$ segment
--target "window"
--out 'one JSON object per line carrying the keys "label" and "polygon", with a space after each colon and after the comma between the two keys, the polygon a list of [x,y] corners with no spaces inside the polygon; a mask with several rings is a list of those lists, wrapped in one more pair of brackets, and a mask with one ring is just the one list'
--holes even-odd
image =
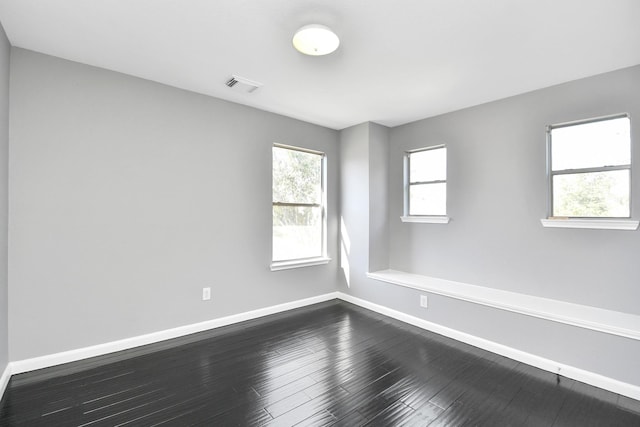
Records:
{"label": "window", "polygon": [[630,195],[631,155],[630,118],[626,114],[549,126],[547,130],[550,197],[550,217],[555,218],[630,218]]}
{"label": "window", "polygon": [[447,168],[446,149],[445,145],[440,145],[406,152],[404,162],[404,212],[403,221],[410,222],[448,222],[446,215],[446,178]]}
{"label": "window", "polygon": [[325,263],[329,261],[326,255],[326,236],[325,157],[324,153],[283,145],[274,145],[272,149],[272,166],[273,170],[272,183],[272,270]]}

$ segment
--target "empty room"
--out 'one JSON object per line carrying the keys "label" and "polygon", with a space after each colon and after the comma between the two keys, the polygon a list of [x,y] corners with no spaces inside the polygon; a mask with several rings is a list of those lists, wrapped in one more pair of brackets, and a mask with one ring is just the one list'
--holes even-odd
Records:
{"label": "empty room", "polygon": [[640,426],[640,49],[639,0],[378,0],[240,0],[232,2],[209,0],[1,0],[0,11],[0,426],[597,426]]}

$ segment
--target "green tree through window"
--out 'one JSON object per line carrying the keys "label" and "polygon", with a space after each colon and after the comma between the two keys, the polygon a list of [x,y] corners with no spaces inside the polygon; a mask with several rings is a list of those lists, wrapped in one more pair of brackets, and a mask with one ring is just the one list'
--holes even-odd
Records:
{"label": "green tree through window", "polygon": [[628,171],[617,171],[606,173],[586,173],[567,175],[559,175],[554,178],[554,210],[558,215],[570,217],[622,217],[628,214],[629,206]]}
{"label": "green tree through window", "polygon": [[626,114],[549,126],[548,137],[550,163],[551,216],[556,217],[591,218],[630,218],[630,206],[631,141],[630,134],[630,118]]}
{"label": "green tree through window", "polygon": [[323,256],[324,246],[323,242],[324,232],[323,179],[323,168],[324,154],[291,147],[273,146],[273,178],[272,183],[273,205],[273,261],[282,261],[318,257]]}

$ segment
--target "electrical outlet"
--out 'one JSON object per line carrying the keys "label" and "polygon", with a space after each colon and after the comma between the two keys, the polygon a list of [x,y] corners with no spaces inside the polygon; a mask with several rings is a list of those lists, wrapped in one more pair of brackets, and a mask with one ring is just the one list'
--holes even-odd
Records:
{"label": "electrical outlet", "polygon": [[428,296],[426,295],[420,295],[420,306],[424,308],[428,308]]}
{"label": "electrical outlet", "polygon": [[202,290],[202,300],[210,300],[211,298],[211,288],[209,287],[204,287]]}

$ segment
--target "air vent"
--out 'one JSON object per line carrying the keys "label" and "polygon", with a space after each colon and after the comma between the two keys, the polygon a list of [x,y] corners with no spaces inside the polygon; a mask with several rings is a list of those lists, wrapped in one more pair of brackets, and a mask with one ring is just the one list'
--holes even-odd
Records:
{"label": "air vent", "polygon": [[232,75],[232,77],[224,83],[229,87],[243,92],[249,93],[253,92],[263,85],[261,83],[257,82],[241,77],[235,75]]}

